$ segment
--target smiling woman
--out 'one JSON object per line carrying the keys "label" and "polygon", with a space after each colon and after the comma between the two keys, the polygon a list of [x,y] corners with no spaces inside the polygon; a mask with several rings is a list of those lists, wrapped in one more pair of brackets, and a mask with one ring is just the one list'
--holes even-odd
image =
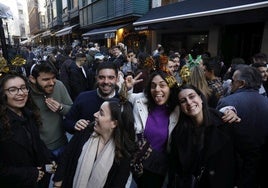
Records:
{"label": "smiling woman", "polygon": [[134,141],[135,137],[134,130],[134,120],[131,105],[129,102],[121,102],[117,99],[109,99],[103,103],[98,112],[94,113],[95,120],[94,127],[90,126],[76,133],[71,140],[63,154],[54,177],[54,187],[77,187],[81,188],[92,187],[96,188],[125,187],[130,174],[130,158],[134,149]]}
{"label": "smiling woman", "polygon": [[50,156],[49,151],[41,140],[39,135],[38,128],[40,125],[40,115],[36,106],[35,106],[29,93],[28,83],[26,78],[16,73],[9,72],[0,76],[0,94],[1,98],[0,107],[0,179],[0,185],[4,187],[12,187],[16,188],[21,187],[34,187],[43,185],[47,187],[49,182],[49,174],[45,173],[44,165],[50,163]]}
{"label": "smiling woman", "polygon": [[195,187],[202,188],[200,187],[222,188],[235,186],[234,178],[235,178],[233,141],[231,132],[233,128],[233,126],[224,123],[221,118],[222,114],[214,109],[208,107],[206,98],[199,89],[191,85],[183,85],[178,90],[177,97],[181,111],[180,117],[177,125],[172,132],[170,158],[169,185],[171,187],[186,188]]}

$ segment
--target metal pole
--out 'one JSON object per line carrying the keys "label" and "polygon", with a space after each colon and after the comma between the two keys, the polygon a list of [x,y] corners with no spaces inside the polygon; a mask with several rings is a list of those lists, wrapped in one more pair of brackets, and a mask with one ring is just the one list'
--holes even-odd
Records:
{"label": "metal pole", "polygon": [[8,63],[8,54],[6,42],[5,37],[4,31],[2,18],[0,18],[0,32],[1,44],[3,55],[3,56],[7,61]]}
{"label": "metal pole", "polygon": [[8,23],[6,21],[6,26],[8,38],[8,43],[10,47],[11,45],[10,36],[8,27]]}

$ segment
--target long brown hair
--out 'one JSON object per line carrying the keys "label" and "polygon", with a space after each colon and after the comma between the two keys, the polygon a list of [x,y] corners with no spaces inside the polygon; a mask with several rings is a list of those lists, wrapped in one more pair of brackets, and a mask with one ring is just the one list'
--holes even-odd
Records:
{"label": "long brown hair", "polygon": [[[29,88],[29,86],[27,78],[22,75],[15,72],[10,72],[2,75],[1,74],[0,81],[0,99],[1,97],[0,104],[0,121],[2,125],[5,135],[10,135],[10,124],[9,119],[7,114],[8,106],[7,101],[7,97],[5,93],[4,86],[8,80],[13,79],[18,77],[24,80],[25,83],[28,88]],[[30,109],[33,113],[35,121],[37,126],[41,126],[41,119],[38,107],[37,107],[33,101],[32,97],[31,96],[29,92],[27,103],[26,101],[26,103],[24,108],[26,108]]]}

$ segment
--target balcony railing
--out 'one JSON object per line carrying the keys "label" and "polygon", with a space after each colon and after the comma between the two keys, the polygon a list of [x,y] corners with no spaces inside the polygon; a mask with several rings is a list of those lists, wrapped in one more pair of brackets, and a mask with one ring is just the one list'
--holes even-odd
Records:
{"label": "balcony railing", "polygon": [[101,0],[94,2],[84,7],[80,8],[79,12],[79,16],[80,22],[81,27],[86,27],[92,25],[90,24],[95,24],[111,20],[114,20],[126,17],[132,17],[134,16],[139,17],[146,13],[149,9],[149,0],[138,0],[140,1],[134,0]]}

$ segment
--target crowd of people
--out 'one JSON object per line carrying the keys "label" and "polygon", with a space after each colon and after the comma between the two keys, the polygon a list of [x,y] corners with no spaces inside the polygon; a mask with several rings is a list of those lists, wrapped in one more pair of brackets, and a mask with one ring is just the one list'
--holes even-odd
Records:
{"label": "crowd of people", "polygon": [[[77,46],[73,48],[67,45],[64,49],[54,48],[48,53],[41,52],[35,53],[28,47],[24,47],[17,51],[19,57],[10,63],[0,56],[0,153],[0,186],[7,188],[47,188],[52,180],[53,187],[96,188],[217,188],[261,188],[268,187],[266,170],[268,166],[268,99],[268,75],[267,56],[261,52],[252,56],[252,62],[247,62],[241,58],[234,58],[228,68],[219,57],[211,57],[208,52],[195,57],[191,55],[173,51],[166,53],[163,47],[160,43],[152,53],[136,52],[121,43],[107,50],[99,47],[97,43],[90,42],[86,47]],[[72,135],[70,139],[65,134]]]}

